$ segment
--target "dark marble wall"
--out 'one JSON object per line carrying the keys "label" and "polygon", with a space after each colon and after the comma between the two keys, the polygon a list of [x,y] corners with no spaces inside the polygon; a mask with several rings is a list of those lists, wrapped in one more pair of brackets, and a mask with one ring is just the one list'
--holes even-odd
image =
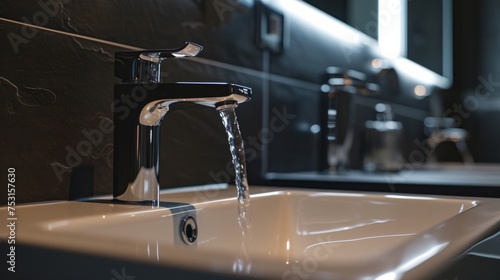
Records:
{"label": "dark marble wall", "polygon": [[[264,1],[268,6],[284,15],[285,21],[283,52],[274,53],[258,45],[256,39],[258,5],[261,1],[247,0],[92,1],[44,0],[40,1],[1,1],[0,7],[0,150],[2,154],[0,173],[5,175],[9,167],[16,168],[17,202],[56,200],[92,195],[108,194],[112,192],[113,141],[112,122],[113,84],[119,82],[113,75],[114,51],[138,48],[167,48],[180,46],[184,41],[192,41],[205,46],[199,58],[164,61],[162,75],[164,81],[229,81],[253,87],[254,95],[253,101],[241,105],[237,112],[246,146],[250,183],[263,183],[265,171],[291,172],[318,169],[320,155],[318,150],[319,136],[310,128],[320,121],[319,111],[320,93],[324,70],[333,65],[370,73],[370,60],[380,56],[374,41],[331,18],[325,19],[321,13],[311,10],[301,1]],[[169,187],[227,181],[232,173],[226,139],[217,112],[210,108],[185,107],[171,112],[162,126],[161,187]],[[361,100],[360,106],[369,108],[381,99],[398,104],[396,115],[409,126],[407,136],[414,140],[421,136],[421,119],[429,113],[429,98],[416,99],[412,92],[415,82],[409,73],[400,72],[398,84],[388,82],[381,96]],[[1,194],[0,203],[5,204],[7,195]],[[408,108],[415,110],[418,114],[408,114]],[[305,9],[316,14],[300,13]],[[415,149],[411,144],[405,150]]]}

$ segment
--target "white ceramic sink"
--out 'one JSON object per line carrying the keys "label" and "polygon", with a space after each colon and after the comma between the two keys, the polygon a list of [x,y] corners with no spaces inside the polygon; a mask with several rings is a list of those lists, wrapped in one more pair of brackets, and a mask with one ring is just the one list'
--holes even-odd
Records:
{"label": "white ceramic sink", "polygon": [[[301,190],[284,191],[277,188],[251,187],[251,199],[245,213],[247,220],[241,217],[234,187],[226,189],[197,190],[179,193],[162,193],[161,200],[165,203],[160,208],[102,202],[62,202],[22,206],[17,208],[17,216],[24,222],[17,227],[17,242],[152,263],[178,266],[228,274],[247,275],[269,279],[425,279],[484,237],[498,230],[500,218],[500,201],[496,199],[439,197]],[[197,222],[197,239],[191,246],[182,241],[180,225],[185,216],[193,216]],[[6,229],[0,229],[0,238],[7,238]],[[6,212],[4,207],[0,217],[5,220]]]}

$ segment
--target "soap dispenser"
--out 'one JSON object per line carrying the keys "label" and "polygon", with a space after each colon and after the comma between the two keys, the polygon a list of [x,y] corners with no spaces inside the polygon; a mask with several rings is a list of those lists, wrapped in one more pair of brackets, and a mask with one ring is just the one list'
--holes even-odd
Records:
{"label": "soap dispenser", "polygon": [[365,151],[363,163],[365,171],[373,172],[374,171],[399,171],[402,165],[401,158],[401,144],[403,125],[399,122],[393,120],[393,113],[389,104],[379,103],[374,107],[377,113],[376,120],[370,120],[365,122]]}

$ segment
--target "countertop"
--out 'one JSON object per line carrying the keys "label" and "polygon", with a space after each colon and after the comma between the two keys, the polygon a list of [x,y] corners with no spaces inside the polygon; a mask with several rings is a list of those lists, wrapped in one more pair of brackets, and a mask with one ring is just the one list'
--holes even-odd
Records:
{"label": "countertop", "polygon": [[266,178],[272,185],[293,185],[299,187],[311,187],[327,189],[329,188],[347,190],[377,191],[411,193],[469,196],[500,197],[500,165],[490,164],[460,165],[458,164],[423,165],[414,169],[408,169],[397,172],[366,172],[359,170],[351,170],[341,174],[335,174],[327,172],[314,172],[276,173],[270,172],[266,174]]}

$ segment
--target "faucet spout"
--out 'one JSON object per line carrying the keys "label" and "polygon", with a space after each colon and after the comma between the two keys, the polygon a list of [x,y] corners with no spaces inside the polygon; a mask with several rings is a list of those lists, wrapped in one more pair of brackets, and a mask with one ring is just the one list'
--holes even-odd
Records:
{"label": "faucet spout", "polygon": [[153,97],[144,107],[141,112],[139,118],[139,124],[153,126],[159,124],[169,109],[169,105],[178,102],[189,102],[210,107],[216,107],[220,104],[228,102],[237,103],[243,103],[250,99],[251,89],[243,86],[228,83],[202,82],[191,82],[189,83],[153,84],[149,85],[153,88],[149,90]]}
{"label": "faucet spout", "polygon": [[115,199],[124,201],[145,203],[154,205],[158,205],[160,182],[159,177],[160,125],[169,111],[170,105],[177,102],[189,102],[210,107],[218,108],[227,104],[238,104],[248,101],[251,97],[252,90],[247,87],[230,83],[200,82],[190,83],[154,83],[142,84],[132,83],[115,85],[114,122],[115,126],[114,147],[114,170],[113,178]]}

